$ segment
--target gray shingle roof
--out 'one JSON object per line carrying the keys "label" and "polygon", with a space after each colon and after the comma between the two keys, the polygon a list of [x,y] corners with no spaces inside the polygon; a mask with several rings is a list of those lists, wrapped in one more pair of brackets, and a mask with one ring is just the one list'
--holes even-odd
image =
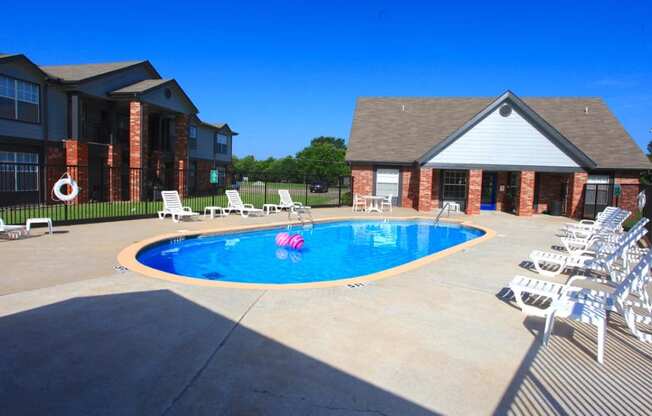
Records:
{"label": "gray shingle roof", "polygon": [[[346,158],[350,161],[390,162],[413,163],[494,101],[496,97],[461,98],[365,97],[357,100]],[[597,164],[597,168],[614,169],[651,169],[652,165],[640,149],[600,98],[520,98],[524,102]],[[585,113],[586,106],[590,111]]]}
{"label": "gray shingle roof", "polygon": [[146,79],[127,86],[121,88],[117,90],[111,92],[111,94],[136,94],[145,92],[149,90],[157,87],[161,85],[173,81],[170,79]]}
{"label": "gray shingle roof", "polygon": [[76,82],[115,71],[118,70],[146,62],[148,61],[128,61],[126,62],[103,63],[95,64],[61,65],[59,66],[41,66],[40,68],[49,75],[63,80],[69,82]]}

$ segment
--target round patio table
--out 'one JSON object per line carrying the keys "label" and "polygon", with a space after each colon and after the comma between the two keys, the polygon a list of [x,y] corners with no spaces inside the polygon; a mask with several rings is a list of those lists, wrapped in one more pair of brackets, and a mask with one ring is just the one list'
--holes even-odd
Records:
{"label": "round patio table", "polygon": [[366,212],[375,212],[382,213],[381,204],[381,203],[386,197],[382,196],[366,195],[368,196],[363,196],[361,197],[369,201],[366,208]]}

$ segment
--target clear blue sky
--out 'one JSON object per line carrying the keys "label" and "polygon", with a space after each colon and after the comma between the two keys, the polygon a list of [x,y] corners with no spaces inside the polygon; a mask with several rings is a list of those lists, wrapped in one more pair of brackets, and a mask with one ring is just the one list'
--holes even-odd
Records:
{"label": "clear blue sky", "polygon": [[10,0],[3,6],[0,49],[7,52],[23,52],[39,64],[56,64],[149,59],[164,77],[175,77],[201,110],[200,116],[207,121],[225,121],[242,134],[235,139],[235,154],[253,154],[259,158],[292,154],[304,147],[313,136],[330,135],[348,138],[356,96],[496,96],[508,88],[521,96],[602,96],[642,148],[652,137],[652,6],[652,1],[501,1],[470,2],[350,1],[300,2],[296,1],[184,2],[105,2],[111,6],[87,6],[92,2],[24,2],[32,7],[21,9],[17,0]]}

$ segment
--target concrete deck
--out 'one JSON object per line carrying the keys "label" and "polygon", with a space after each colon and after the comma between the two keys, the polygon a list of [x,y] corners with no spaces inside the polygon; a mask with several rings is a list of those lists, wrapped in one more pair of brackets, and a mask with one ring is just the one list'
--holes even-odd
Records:
{"label": "concrete deck", "polygon": [[[566,219],[541,216],[522,218],[498,213],[475,216],[472,221],[496,230],[496,238],[418,269],[362,286],[279,291],[209,288],[166,282],[114,270],[117,253],[130,243],[165,232],[283,220],[285,216],[243,220],[238,215],[227,218],[175,224],[170,221],[142,220],[63,227],[53,236],[40,235],[20,241],[0,241],[0,334],[3,344],[0,361],[0,414],[145,414],[149,415],[226,414],[313,415],[530,414],[648,414],[652,411],[652,347],[633,339],[617,315],[609,323],[604,366],[595,362],[596,333],[592,327],[560,321],[548,348],[541,349],[538,336],[544,325],[540,319],[526,319],[516,308],[495,296],[515,274],[532,274],[519,265],[533,248],[549,248],[557,242],[556,231]],[[351,215],[349,209],[316,209],[315,216]],[[393,215],[414,215],[414,211],[398,209]]]}

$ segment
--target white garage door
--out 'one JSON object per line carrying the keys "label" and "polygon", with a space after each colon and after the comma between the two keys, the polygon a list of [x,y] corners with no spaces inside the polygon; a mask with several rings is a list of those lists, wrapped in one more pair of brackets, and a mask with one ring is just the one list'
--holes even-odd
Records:
{"label": "white garage door", "polygon": [[376,179],[375,194],[378,196],[392,196],[393,205],[397,205],[399,192],[399,185],[400,169],[392,169],[380,168],[376,170]]}

